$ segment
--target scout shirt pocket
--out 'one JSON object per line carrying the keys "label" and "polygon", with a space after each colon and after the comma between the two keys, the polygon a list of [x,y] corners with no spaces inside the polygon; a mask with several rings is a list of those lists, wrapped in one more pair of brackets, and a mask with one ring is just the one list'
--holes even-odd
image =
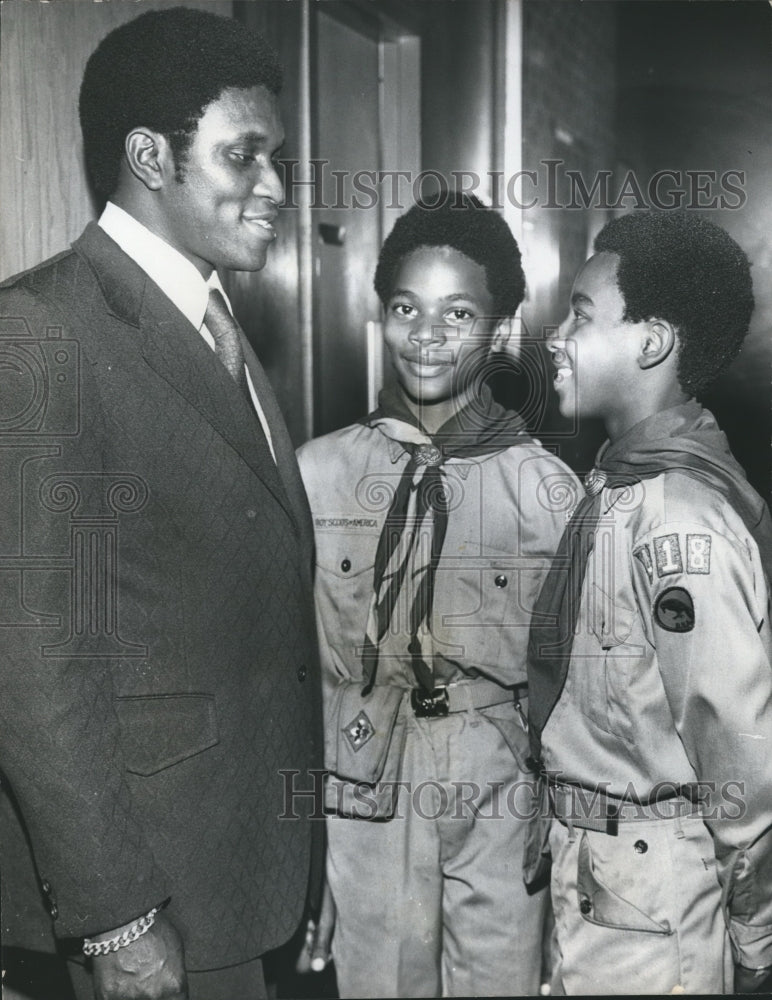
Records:
{"label": "scout shirt pocket", "polygon": [[355,528],[337,528],[338,520],[351,526],[352,518],[317,518],[315,522],[316,566],[316,582],[315,593],[320,631],[332,651],[343,676],[361,677],[361,656],[373,594],[374,561],[379,539],[379,530],[375,519],[369,519],[373,524]]}
{"label": "scout shirt pocket", "polygon": [[402,710],[407,694],[407,689],[389,685],[377,685],[364,697],[361,682],[343,681],[331,693],[325,706],[325,762],[330,773],[326,786],[325,805],[340,815],[372,819],[392,816],[395,807],[406,733],[406,716]]}
{"label": "scout shirt pocket", "polygon": [[[507,683],[511,682],[509,675],[517,668],[518,675],[524,671],[530,613],[527,609],[528,594],[522,593],[527,574],[520,571],[512,553],[487,546],[482,554],[460,558],[446,546],[436,578],[432,622],[432,634],[435,641],[435,652],[465,667],[482,667],[493,676],[500,677]],[[520,647],[524,656],[519,663],[513,663]]]}

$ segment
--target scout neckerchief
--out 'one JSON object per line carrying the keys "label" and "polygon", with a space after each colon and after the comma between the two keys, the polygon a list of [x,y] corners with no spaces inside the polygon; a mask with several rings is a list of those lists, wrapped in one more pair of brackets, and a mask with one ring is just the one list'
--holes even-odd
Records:
{"label": "scout neckerchief", "polygon": [[[482,386],[476,397],[431,435],[408,407],[399,391],[384,390],[379,394],[379,408],[361,422],[402,445],[409,457],[395,490],[377,546],[375,561],[372,597],[362,657],[364,684],[363,693],[369,693],[375,681],[381,647],[389,629],[393,613],[406,578],[410,577],[410,592],[414,594],[409,614],[409,640],[407,648],[416,679],[427,690],[434,689],[432,657],[424,651],[421,631],[429,623],[433,601],[435,578],[448,524],[448,503],[443,465],[448,458],[478,457],[531,441],[520,416],[496,404],[487,386]],[[428,529],[430,544],[422,544],[420,538],[422,526]]]}
{"label": "scout neckerchief", "polygon": [[[729,451],[727,440],[710,413],[694,401],[660,412],[636,425],[614,444],[606,443],[599,453],[595,467],[585,479],[585,496],[579,503],[563,533],[555,559],[547,575],[534,610],[528,651],[529,727],[532,755],[537,762],[541,752],[541,734],[565,684],[579,611],[582,588],[600,514],[602,489],[633,484],[671,470],[685,470],[719,491],[740,516],[757,543],[768,577],[772,571],[772,524],[767,506],[747,482],[744,472]],[[552,624],[536,624],[541,620]]]}

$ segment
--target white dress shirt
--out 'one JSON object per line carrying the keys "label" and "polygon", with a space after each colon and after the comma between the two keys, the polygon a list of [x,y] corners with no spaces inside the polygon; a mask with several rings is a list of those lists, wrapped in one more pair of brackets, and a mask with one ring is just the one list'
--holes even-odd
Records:
{"label": "white dress shirt", "polygon": [[[98,223],[107,235],[145,272],[200,334],[212,350],[216,349],[214,339],[204,324],[210,289],[217,289],[222,295],[232,315],[232,307],[216,271],[205,281],[195,266],[177,250],[114,203],[108,201]],[[252,382],[248,368],[245,364],[246,377],[252,401],[266,437],[272,456],[276,459],[269,427]]]}

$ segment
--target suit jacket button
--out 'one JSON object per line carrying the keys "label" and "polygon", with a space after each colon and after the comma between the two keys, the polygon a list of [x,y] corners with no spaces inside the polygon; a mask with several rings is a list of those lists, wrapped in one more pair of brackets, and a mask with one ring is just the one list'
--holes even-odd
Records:
{"label": "suit jacket button", "polygon": [[592,904],[589,898],[582,898],[580,901],[580,910],[582,914],[586,915],[590,913],[592,909]]}
{"label": "suit jacket button", "polygon": [[44,879],[41,884],[41,887],[44,894],[48,896],[51,892],[51,886],[48,880]]}
{"label": "suit jacket button", "polygon": [[249,509],[246,513],[247,518],[252,519],[256,518],[256,511],[253,509]]}
{"label": "suit jacket button", "polygon": [[304,682],[307,675],[307,671],[305,667],[301,666],[297,671],[297,677],[299,682]]}
{"label": "suit jacket button", "polygon": [[57,919],[59,914],[58,907],[56,903],[52,903],[50,907],[50,915],[53,921]]}

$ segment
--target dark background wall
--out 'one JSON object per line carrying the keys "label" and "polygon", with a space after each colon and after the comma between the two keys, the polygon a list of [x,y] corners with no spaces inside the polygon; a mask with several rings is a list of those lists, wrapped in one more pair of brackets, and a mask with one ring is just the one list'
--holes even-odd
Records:
{"label": "dark background wall", "polygon": [[422,4],[421,41],[421,112],[422,170],[435,170],[450,180],[453,171],[472,171],[482,176],[493,167],[495,133],[500,124],[495,120],[497,75],[499,52],[497,36],[501,4],[476,0],[456,0],[451,4]]}
{"label": "dark background wall", "polygon": [[[605,207],[573,208],[565,171],[577,171],[591,188],[591,179],[600,171],[613,169],[616,161],[617,33],[618,4],[582,3],[566,0],[525,0],[523,7],[523,168],[536,174],[536,182],[524,184],[520,200],[524,207],[523,231],[524,263],[529,290],[522,310],[532,352],[543,349],[543,339],[548,329],[559,324],[567,313],[571,287],[576,272],[588,255],[593,237],[610,215]],[[562,458],[577,470],[588,470],[604,435],[600,422],[584,420],[581,427],[558,416],[555,396],[548,386],[537,429],[544,443],[556,446]]]}
{"label": "dark background wall", "polygon": [[[661,170],[675,170],[684,173],[685,207],[692,208],[727,229],[749,255],[752,265],[756,306],[749,335],[739,358],[705,399],[729,437],[733,452],[746,468],[756,488],[770,498],[770,443],[772,436],[770,389],[772,382],[772,92],[772,8],[764,2],[679,3],[626,3],[618,5],[619,40],[617,57],[619,86],[616,127],[619,157],[646,178]],[[721,188],[721,178],[742,190],[738,196]],[[726,176],[729,171],[741,173],[742,180]],[[702,193],[692,191],[695,185],[705,188]]]}
{"label": "dark background wall", "polygon": [[[756,309],[742,354],[706,397],[755,487],[768,498],[770,494],[772,347],[772,95],[772,8],[765,2],[578,2],[574,0],[523,0],[523,166],[538,173],[538,185],[525,188],[523,202],[536,195],[540,204],[524,210],[523,237],[529,293],[522,312],[532,338],[537,341],[566,314],[572,280],[600,226],[612,216],[641,208],[680,207],[700,213],[726,228],[747,252],[753,266]],[[558,416],[551,396],[540,421],[541,434],[576,470],[587,470],[604,435],[598,422],[584,420],[578,427]],[[568,180],[567,170],[580,174],[590,198]],[[656,188],[651,183],[660,171],[675,172]],[[601,177],[604,184],[592,194],[592,185]]]}

